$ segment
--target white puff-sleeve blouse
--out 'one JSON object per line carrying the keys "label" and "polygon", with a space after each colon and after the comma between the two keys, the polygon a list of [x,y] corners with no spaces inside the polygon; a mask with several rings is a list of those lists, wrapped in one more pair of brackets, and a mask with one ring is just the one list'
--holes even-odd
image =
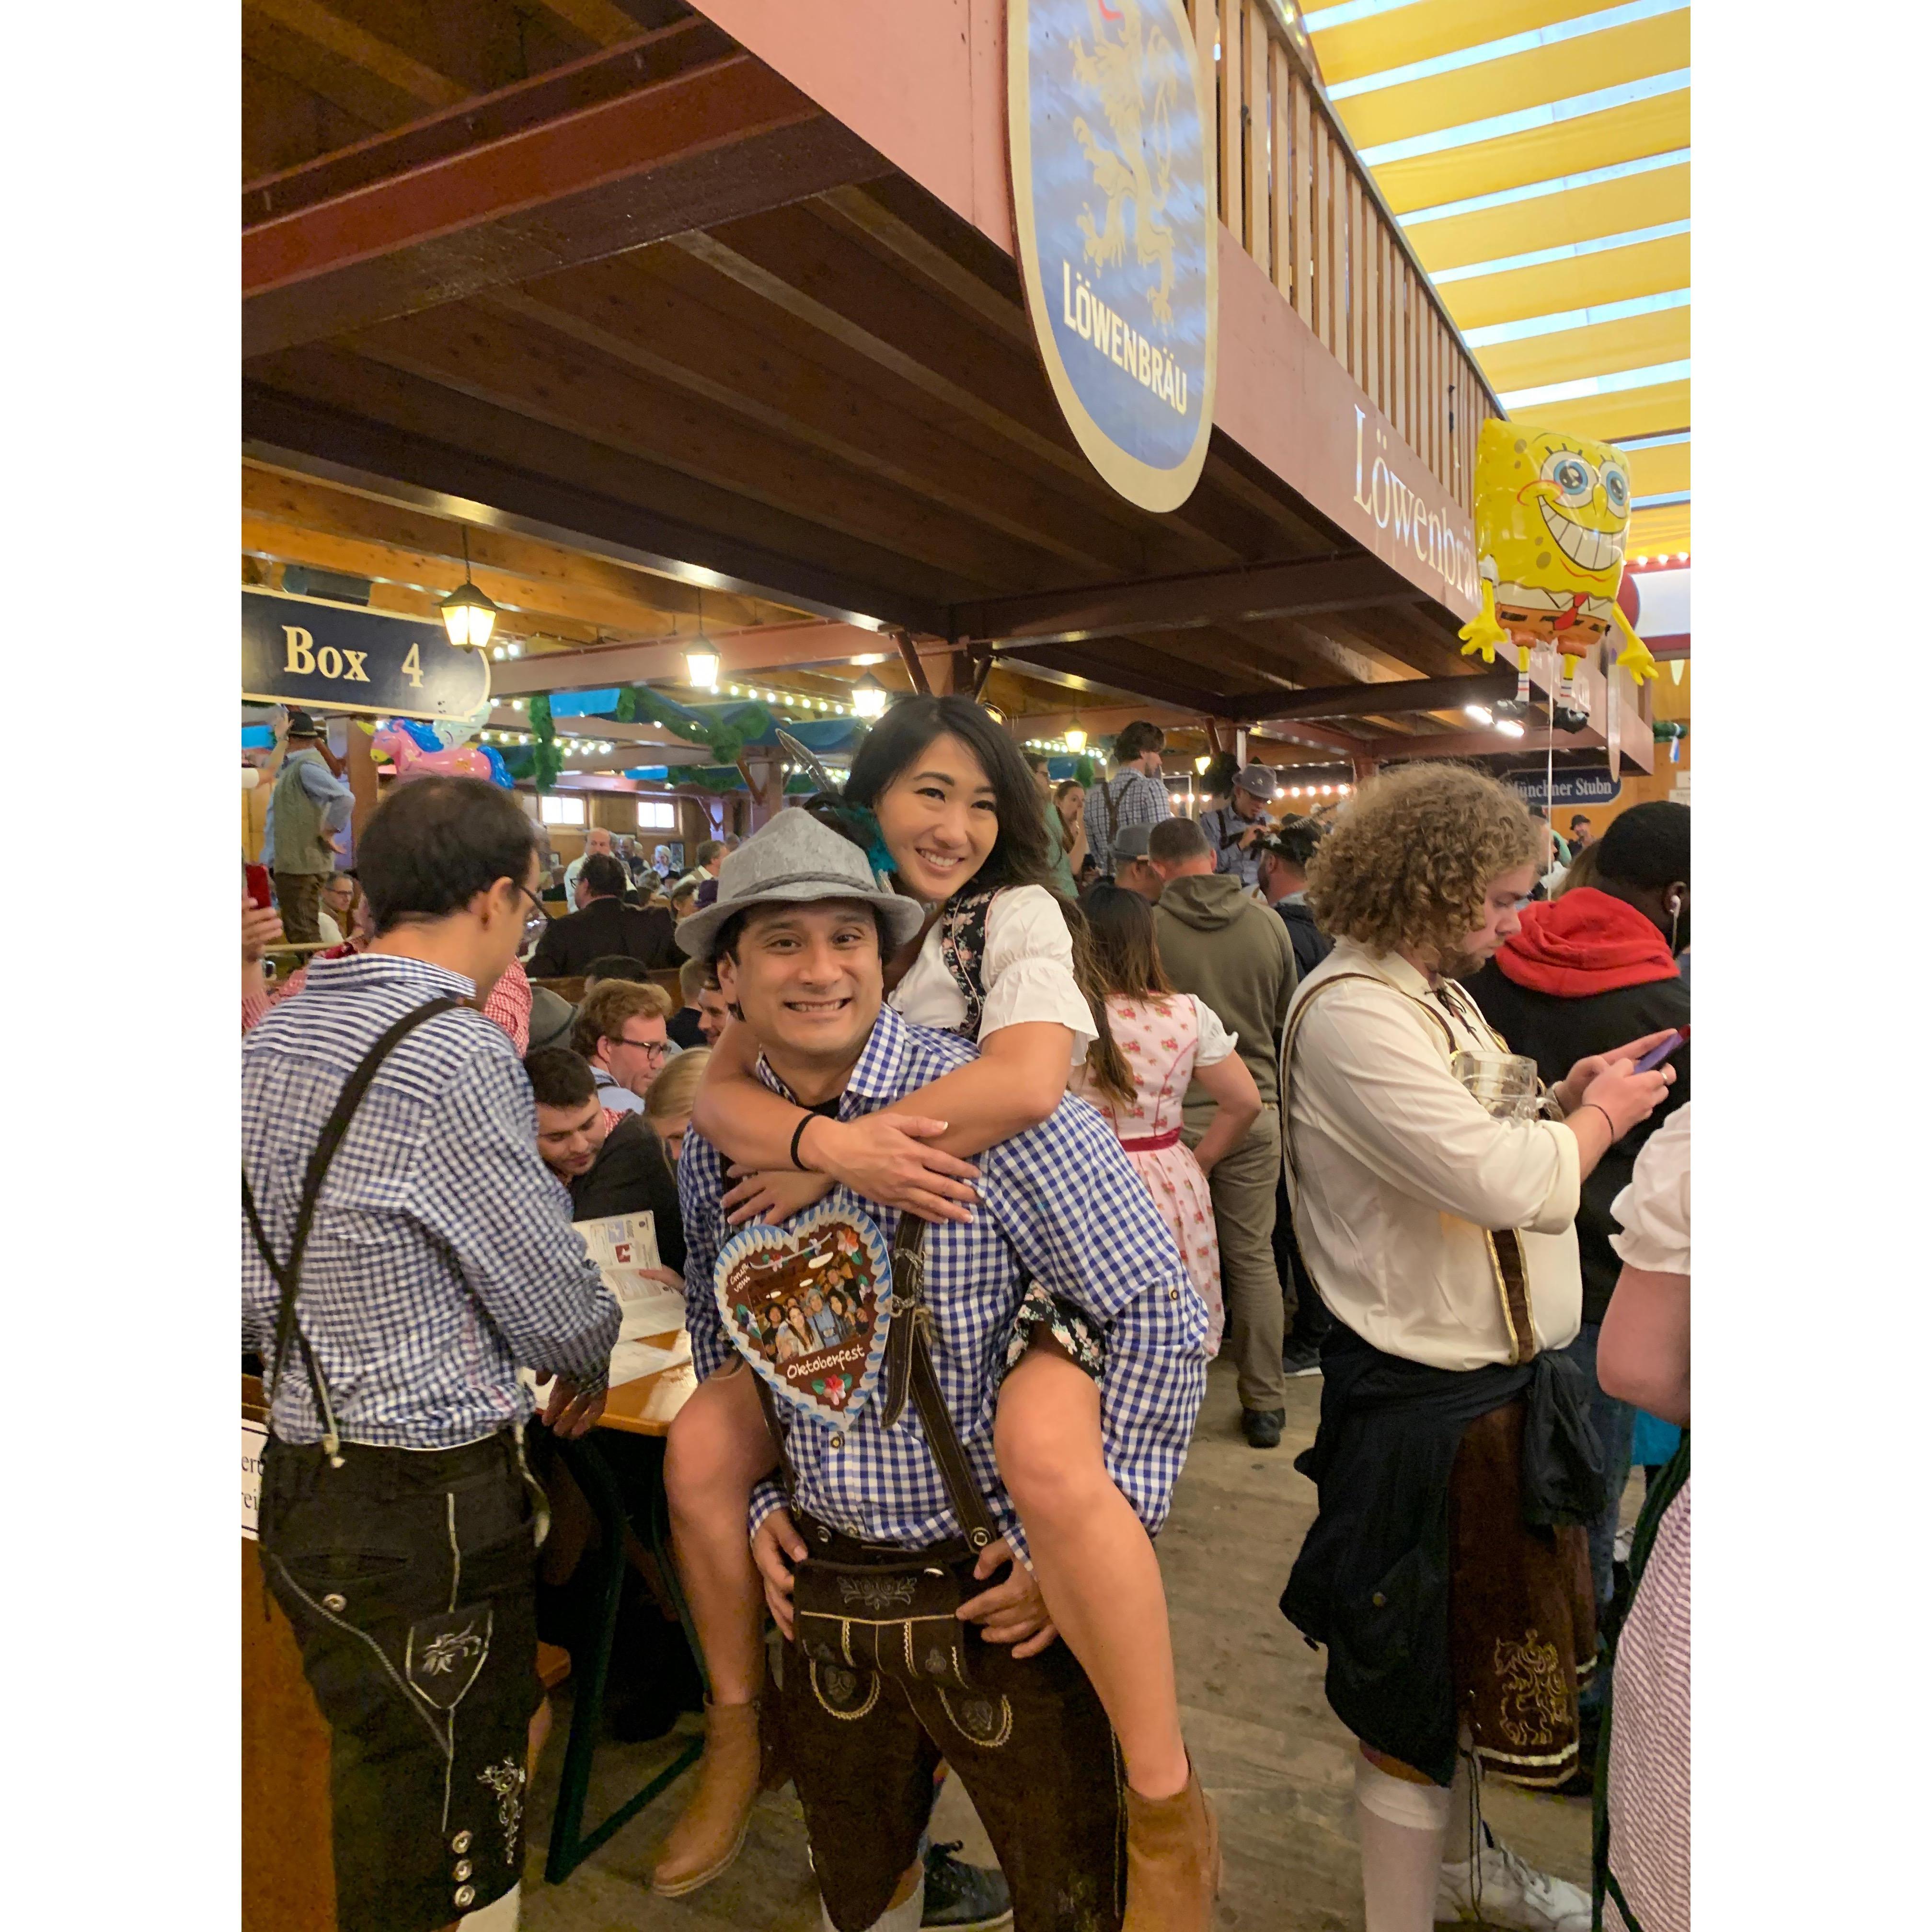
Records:
{"label": "white puff-sleeve blouse", "polygon": [[[1090,1010],[1074,978],[1071,942],[1064,916],[1053,896],[1042,886],[1027,884],[998,892],[987,908],[984,953],[979,968],[984,997],[977,1036],[981,1042],[1004,1028],[1026,1022],[1064,1025],[1074,1034],[1071,1060],[1079,1063],[1096,1036]],[[937,924],[928,932],[916,959],[892,997],[894,1006],[908,1021],[950,1030],[959,1030],[968,1016],[966,1000],[943,956],[940,926]]]}

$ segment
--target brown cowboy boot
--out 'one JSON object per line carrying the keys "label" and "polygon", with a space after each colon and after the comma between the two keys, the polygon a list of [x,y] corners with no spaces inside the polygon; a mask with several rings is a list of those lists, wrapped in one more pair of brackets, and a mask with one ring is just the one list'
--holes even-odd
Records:
{"label": "brown cowboy boot", "polygon": [[1217,1827],[1190,1760],[1188,1782],[1181,1792],[1166,1798],[1150,1799],[1127,1788],[1127,1894],[1122,1932],[1209,1932],[1222,1874]]}
{"label": "brown cowboy boot", "polygon": [[660,1896],[677,1897],[694,1892],[721,1875],[734,1862],[744,1842],[752,1808],[760,1787],[760,1702],[756,1700],[742,1705],[706,1705],[706,1741],[694,1794],[674,1826],[652,1874],[653,1891]]}

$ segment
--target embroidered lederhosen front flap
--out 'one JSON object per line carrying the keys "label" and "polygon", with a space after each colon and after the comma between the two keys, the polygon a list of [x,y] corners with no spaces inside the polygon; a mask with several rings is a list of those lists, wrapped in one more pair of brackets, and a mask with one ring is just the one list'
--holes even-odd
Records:
{"label": "embroidered lederhosen front flap", "polygon": [[[1280,1084],[1284,1149],[1289,1178],[1291,1209],[1298,1216],[1301,1189],[1294,1154],[1289,1100],[1292,1059],[1301,1023],[1313,1001],[1330,988],[1350,980],[1363,981],[1386,988],[1430,1022],[1432,1038],[1438,1040],[1445,1051],[1445,1069],[1459,1048],[1455,1034],[1444,1013],[1375,974],[1343,972],[1315,982],[1298,1000],[1285,1031],[1280,1057]],[[1526,1257],[1520,1230],[1483,1231],[1510,1346],[1509,1361],[1514,1364],[1534,1358],[1538,1348],[1531,1312]],[[1498,1051],[1508,1052],[1506,1043],[1453,982],[1444,982],[1445,996],[1452,1000],[1456,1016],[1474,1033],[1486,1034]],[[1312,1251],[1306,1239],[1300,1243],[1305,1265]]]}
{"label": "embroidered lederhosen front flap", "polygon": [[971,1688],[964,1653],[964,1628],[956,1615],[963,1594],[953,1572],[939,1563],[884,1568],[850,1565],[814,1559],[799,1567],[794,1575],[794,1626],[798,1646],[812,1663],[881,1674],[902,1684],[920,1680],[964,1689]]}

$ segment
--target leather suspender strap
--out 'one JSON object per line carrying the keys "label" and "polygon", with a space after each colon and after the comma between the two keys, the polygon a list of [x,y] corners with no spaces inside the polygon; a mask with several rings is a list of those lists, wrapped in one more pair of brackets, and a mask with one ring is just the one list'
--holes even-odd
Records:
{"label": "leather suspender strap", "polygon": [[1124,778],[1131,783],[1132,774],[1120,772],[1112,784],[1103,784],[1102,790],[1107,816],[1108,848],[1107,876],[1113,877],[1115,864],[1114,843],[1118,830],[1120,802],[1126,788],[1118,782]]}
{"label": "leather suspender strap", "polygon": [[1291,1064],[1293,1051],[1303,1020],[1315,1000],[1329,988],[1349,981],[1365,981],[1386,987],[1406,998],[1436,1026],[1454,1052],[1454,1036],[1444,1018],[1420,1001],[1414,1000],[1376,974],[1338,973],[1314,983],[1294,1006],[1284,1034],[1280,1066],[1280,1106],[1284,1150],[1288,1172],[1298,1184],[1291,1193],[1291,1207],[1299,1191],[1299,1178],[1294,1160],[1289,1120]]}
{"label": "leather suspender strap", "polygon": [[278,1262],[254,1203],[244,1167],[242,1180],[244,1210],[265,1265],[280,1291],[276,1336],[268,1371],[268,1400],[271,1413],[292,1336],[299,1342],[324,1425],[324,1447],[333,1464],[340,1467],[339,1443],[325,1386],[307,1338],[302,1334],[296,1314],[302,1267],[323,1183],[350,1125],[382,1062],[406,1036],[424,1022],[465,1002],[456,995],[443,995],[404,1014],[375,1041],[345,1083],[322,1128],[306,1170],[286,1261]]}
{"label": "leather suspender strap", "polygon": [[892,1246],[895,1302],[892,1332],[888,1340],[881,1426],[890,1428],[898,1419],[909,1393],[968,1544],[978,1551],[994,1540],[998,1533],[975,1480],[940,1389],[932,1358],[930,1341],[934,1321],[924,1292],[926,1221],[916,1216],[902,1213]]}

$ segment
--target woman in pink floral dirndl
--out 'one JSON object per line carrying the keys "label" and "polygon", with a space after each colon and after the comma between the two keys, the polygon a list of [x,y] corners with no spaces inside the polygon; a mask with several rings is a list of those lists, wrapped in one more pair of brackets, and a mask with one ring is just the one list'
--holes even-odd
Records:
{"label": "woman in pink floral dirndl", "polygon": [[[1260,1111],[1260,1098],[1252,1076],[1235,1052],[1236,1039],[1198,996],[1174,992],[1160,967],[1150,908],[1131,890],[1102,884],[1086,901],[1096,962],[1105,988],[1108,1025],[1133,1076],[1131,1094],[1109,1084],[1090,1063],[1077,1070],[1069,1087],[1102,1112],[1175,1238],[1192,1280],[1209,1308],[1208,1349],[1216,1352],[1224,1324],[1218,1240],[1207,1176],[1216,1160],[1240,1142]],[[1182,1142],[1183,1102],[1193,1083],[1218,1104],[1213,1124],[1192,1153]]]}

